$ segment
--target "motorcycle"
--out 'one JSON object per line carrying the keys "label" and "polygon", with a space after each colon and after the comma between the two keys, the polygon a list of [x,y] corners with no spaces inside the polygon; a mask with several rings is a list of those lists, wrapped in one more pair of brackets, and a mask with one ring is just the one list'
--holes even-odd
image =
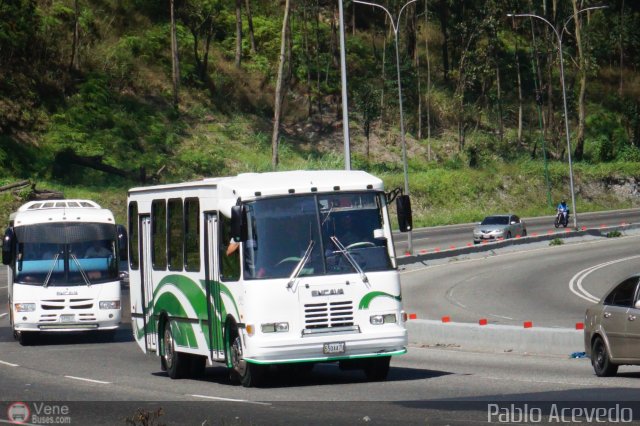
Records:
{"label": "motorcycle", "polygon": [[566,228],[568,224],[569,220],[569,212],[566,210],[561,210],[559,208],[556,216],[554,226],[555,224],[555,228],[557,228],[561,225]]}

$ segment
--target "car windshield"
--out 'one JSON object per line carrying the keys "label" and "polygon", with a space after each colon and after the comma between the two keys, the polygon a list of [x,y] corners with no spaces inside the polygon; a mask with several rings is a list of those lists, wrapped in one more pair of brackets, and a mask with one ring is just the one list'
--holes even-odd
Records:
{"label": "car windshield", "polygon": [[51,223],[16,227],[17,247],[15,283],[50,286],[76,286],[118,280],[118,267],[116,253],[116,229],[114,225],[94,223]]}
{"label": "car windshield", "polygon": [[[392,269],[387,239],[383,235],[384,220],[382,207],[385,202],[384,193],[364,193],[320,194],[260,200],[246,204],[247,238],[244,245],[244,274],[246,279],[277,278],[290,277],[301,263],[297,276],[310,276],[358,272],[353,262],[364,272]],[[305,260],[301,262],[307,249],[311,250]],[[344,246],[343,251],[338,244]]]}
{"label": "car windshield", "polygon": [[505,225],[509,224],[509,217],[507,216],[488,216],[482,221],[481,225]]}

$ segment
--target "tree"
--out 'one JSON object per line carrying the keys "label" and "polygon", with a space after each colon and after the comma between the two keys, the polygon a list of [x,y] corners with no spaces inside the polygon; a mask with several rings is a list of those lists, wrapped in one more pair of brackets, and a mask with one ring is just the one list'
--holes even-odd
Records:
{"label": "tree", "polygon": [[283,84],[283,80],[285,55],[287,40],[290,6],[290,0],[286,0],[285,5],[284,13],[281,36],[281,42],[277,78],[274,105],[274,118],[272,138],[272,169],[277,169],[279,158],[278,159],[279,139],[279,130],[281,115]]}
{"label": "tree", "polygon": [[245,0],[245,6],[247,14],[247,21],[249,33],[251,53],[254,54],[258,51],[257,50],[254,32],[252,12],[250,4],[250,0]]}
{"label": "tree", "polygon": [[235,4],[236,18],[236,39],[235,60],[235,64],[236,68],[240,68],[241,64],[242,52],[242,16],[241,12],[242,8],[242,0],[236,0]]}
{"label": "tree", "polygon": [[178,53],[178,49],[175,14],[175,0],[170,0],[170,24],[171,48],[172,70],[173,103],[175,109],[177,110],[179,105],[179,86],[180,74]]}

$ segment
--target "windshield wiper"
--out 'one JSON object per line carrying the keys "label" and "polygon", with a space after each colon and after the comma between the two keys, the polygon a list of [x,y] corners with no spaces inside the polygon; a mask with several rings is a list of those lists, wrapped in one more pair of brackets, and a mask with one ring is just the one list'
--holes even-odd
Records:
{"label": "windshield wiper", "polygon": [[53,272],[57,264],[57,260],[58,260],[60,253],[56,253],[53,259],[52,265],[48,272],[43,284],[43,287],[47,287]]}
{"label": "windshield wiper", "polygon": [[87,286],[91,286],[91,283],[86,274],[75,254],[71,253],[70,256],[78,268],[79,271]]}
{"label": "windshield wiper", "polygon": [[299,275],[309,259],[313,248],[315,243],[314,240],[310,240],[309,244],[303,256],[298,263],[292,272],[288,280],[287,285],[287,289],[291,289],[295,280]]}
{"label": "windshield wiper", "polygon": [[340,253],[344,255],[344,256],[358,273],[360,275],[361,279],[365,284],[367,286],[369,286],[369,282],[368,278],[363,270],[357,262],[353,257],[346,249],[336,236],[331,236],[330,238],[337,247]]}

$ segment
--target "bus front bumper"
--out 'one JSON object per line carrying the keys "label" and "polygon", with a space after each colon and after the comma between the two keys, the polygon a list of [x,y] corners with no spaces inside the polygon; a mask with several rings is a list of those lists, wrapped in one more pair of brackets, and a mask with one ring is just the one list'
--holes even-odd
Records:
{"label": "bus front bumper", "polygon": [[113,309],[88,312],[69,312],[65,311],[53,313],[45,312],[13,312],[14,324],[14,331],[20,331],[61,332],[69,332],[91,330],[109,330],[118,328],[121,322],[121,309]]}
{"label": "bus front bumper", "polygon": [[298,339],[265,338],[263,334],[258,338],[244,336],[248,339],[244,358],[247,362],[259,364],[271,364],[305,362],[327,362],[352,359],[399,355],[406,353],[408,341],[406,329],[395,328],[391,331],[365,334],[356,334],[336,335]]}

